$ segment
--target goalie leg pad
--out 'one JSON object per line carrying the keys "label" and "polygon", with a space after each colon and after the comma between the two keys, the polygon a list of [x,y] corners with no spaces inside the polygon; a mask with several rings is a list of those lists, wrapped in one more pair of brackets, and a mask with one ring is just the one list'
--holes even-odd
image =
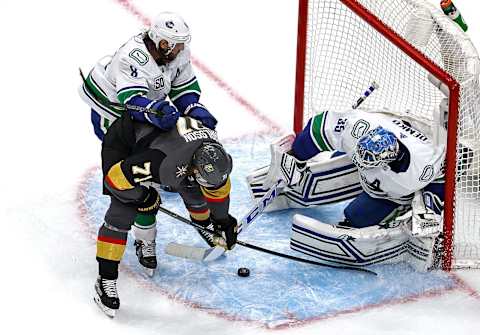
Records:
{"label": "goalie leg pad", "polygon": [[351,266],[364,266],[376,264],[384,264],[395,263],[405,261],[408,251],[408,245],[409,235],[400,227],[386,229],[379,226],[372,226],[364,228],[348,228],[329,225],[315,219],[300,215],[295,215],[293,218],[291,241],[290,245],[292,249],[314,257],[327,262]]}

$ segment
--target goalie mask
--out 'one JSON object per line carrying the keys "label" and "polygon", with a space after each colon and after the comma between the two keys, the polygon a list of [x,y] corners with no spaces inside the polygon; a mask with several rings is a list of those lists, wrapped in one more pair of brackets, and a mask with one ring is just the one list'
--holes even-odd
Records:
{"label": "goalie mask", "polygon": [[228,177],[232,170],[232,158],[219,143],[205,143],[197,149],[194,154],[192,163],[194,172],[195,180],[201,185],[205,187],[218,187],[222,185],[227,181]]}
{"label": "goalie mask", "polygon": [[391,132],[379,126],[363,135],[358,141],[352,158],[354,164],[360,169],[368,169],[381,166],[385,166],[389,163],[395,161],[399,152],[399,145],[396,136]]}
{"label": "goalie mask", "polygon": [[191,40],[190,29],[183,19],[178,14],[170,12],[162,12],[155,17],[152,21],[152,23],[148,31],[149,38],[154,42],[156,47],[159,48],[159,44],[162,39],[168,42],[168,48],[165,55],[169,55],[178,43],[187,43]]}

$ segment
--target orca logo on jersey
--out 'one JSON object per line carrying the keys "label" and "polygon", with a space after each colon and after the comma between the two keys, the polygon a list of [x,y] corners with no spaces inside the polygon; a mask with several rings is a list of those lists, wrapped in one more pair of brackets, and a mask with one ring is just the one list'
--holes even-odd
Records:
{"label": "orca logo on jersey", "polygon": [[419,131],[409,126],[400,120],[394,119],[396,120],[392,120],[393,123],[409,134],[423,142],[427,142],[429,138]]}
{"label": "orca logo on jersey", "polygon": [[434,174],[434,168],[432,165],[428,165],[426,166],[425,166],[419,179],[419,181],[423,182],[427,182],[431,180],[433,178]]}
{"label": "orca logo on jersey", "polygon": [[138,63],[142,66],[148,63],[149,59],[149,57],[145,52],[140,49],[136,48],[137,49],[133,49],[129,54],[129,57],[136,61]]}

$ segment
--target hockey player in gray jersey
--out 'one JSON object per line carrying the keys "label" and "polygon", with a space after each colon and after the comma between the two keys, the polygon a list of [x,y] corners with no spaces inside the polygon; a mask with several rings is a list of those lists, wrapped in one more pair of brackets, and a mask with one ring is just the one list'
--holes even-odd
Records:
{"label": "hockey player in gray jersey", "polygon": [[120,303],[116,288],[116,281],[118,277],[118,266],[125,249],[128,231],[132,228],[135,238],[136,252],[140,262],[144,267],[153,271],[157,265],[155,250],[156,226],[155,216],[162,201],[154,187],[143,186],[147,181],[169,186],[180,194],[192,220],[196,223],[214,230],[223,236],[223,241],[214,240],[208,233],[199,233],[211,247],[219,244],[230,251],[236,243],[237,220],[229,214],[230,175],[232,168],[232,160],[218,141],[216,132],[202,125],[197,120],[187,117],[180,117],[175,128],[168,131],[163,131],[151,125],[135,121],[125,115],[114,123],[106,134],[102,147],[102,168],[104,176],[104,193],[110,195],[111,202],[105,216],[105,220],[98,233],[96,258],[99,264],[99,274],[95,286],[95,301],[108,315],[113,316]]}
{"label": "hockey player in gray jersey", "polygon": [[[79,89],[80,96],[91,107],[91,119],[96,136],[102,140],[109,126],[126,111],[135,119],[142,122],[150,123],[161,129],[167,130],[173,128],[179,116],[188,116],[200,120],[204,126],[214,129],[217,122],[204,105],[199,102],[201,91],[191,64],[189,44],[191,38],[190,29],[183,19],[179,15],[169,12],[163,12],[156,16],[148,30],[133,37],[118,49],[115,55],[102,58],[90,72]],[[167,102],[167,97],[174,106]],[[147,113],[146,110],[155,113]]]}

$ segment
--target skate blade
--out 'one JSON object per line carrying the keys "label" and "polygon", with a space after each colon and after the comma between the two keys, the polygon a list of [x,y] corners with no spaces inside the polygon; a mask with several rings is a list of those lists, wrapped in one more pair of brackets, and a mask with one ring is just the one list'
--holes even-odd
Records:
{"label": "skate blade", "polygon": [[94,299],[94,300],[97,305],[102,311],[104,314],[111,318],[114,318],[116,313],[116,310],[109,308],[102,303],[99,296],[95,294]]}
{"label": "skate blade", "polygon": [[155,272],[156,269],[144,268],[144,272],[145,272],[147,276],[152,277],[154,276]]}

